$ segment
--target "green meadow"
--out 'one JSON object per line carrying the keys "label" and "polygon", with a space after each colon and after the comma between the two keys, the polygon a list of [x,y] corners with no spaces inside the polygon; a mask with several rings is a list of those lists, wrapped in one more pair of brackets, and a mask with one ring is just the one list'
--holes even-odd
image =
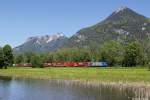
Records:
{"label": "green meadow", "polygon": [[93,81],[110,82],[128,82],[126,83],[135,82],[139,82],[150,83],[150,71],[146,68],[55,68],[51,67],[53,68],[15,68],[1,69],[0,72],[0,76],[5,76],[18,77],[27,78],[44,79],[57,79],[72,80],[76,80]]}

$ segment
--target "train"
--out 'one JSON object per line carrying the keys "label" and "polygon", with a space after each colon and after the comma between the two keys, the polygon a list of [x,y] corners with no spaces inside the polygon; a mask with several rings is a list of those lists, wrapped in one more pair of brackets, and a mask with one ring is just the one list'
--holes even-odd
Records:
{"label": "train", "polygon": [[[46,67],[44,68],[49,67],[108,67],[108,63],[106,62],[52,62],[50,63],[43,63],[43,67]],[[14,66],[19,67],[32,67],[32,64],[30,63],[23,63],[21,64],[14,64]]]}

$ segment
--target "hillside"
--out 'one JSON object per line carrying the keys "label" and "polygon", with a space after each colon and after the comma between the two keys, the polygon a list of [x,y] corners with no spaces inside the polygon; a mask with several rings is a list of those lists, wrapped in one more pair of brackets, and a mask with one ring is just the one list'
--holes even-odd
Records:
{"label": "hillside", "polygon": [[108,17],[103,21],[97,24],[87,28],[82,29],[79,31],[69,39],[69,41],[66,45],[70,47],[74,46],[81,47],[87,47],[92,44],[95,43],[98,45],[100,45],[107,41],[114,40],[124,43],[126,43],[132,41],[137,40],[143,43],[148,43],[150,38],[150,20],[142,15],[141,15],[130,9],[126,7],[121,7],[115,11]]}

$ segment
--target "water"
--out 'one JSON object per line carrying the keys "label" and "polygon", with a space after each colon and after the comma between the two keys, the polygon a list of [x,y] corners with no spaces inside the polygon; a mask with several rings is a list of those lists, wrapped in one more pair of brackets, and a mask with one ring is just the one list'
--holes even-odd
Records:
{"label": "water", "polygon": [[127,89],[123,89],[106,86],[92,87],[92,86],[76,84],[74,83],[72,84],[68,82],[64,82],[52,80],[51,81],[41,80],[22,79],[19,79],[3,78],[1,76],[0,81],[0,100],[150,100],[149,96],[145,93],[149,93],[147,91],[143,90],[143,92],[140,92],[139,88],[138,90],[129,88]]}

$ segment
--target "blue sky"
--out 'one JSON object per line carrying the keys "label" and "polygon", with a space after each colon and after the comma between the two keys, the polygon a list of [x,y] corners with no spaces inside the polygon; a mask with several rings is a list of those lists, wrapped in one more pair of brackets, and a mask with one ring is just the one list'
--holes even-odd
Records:
{"label": "blue sky", "polygon": [[149,13],[150,8],[149,3],[150,5],[150,0],[0,0],[0,45],[2,46],[5,44],[11,44],[13,47],[22,44],[28,37],[40,35],[44,35],[48,34],[50,35],[59,32],[61,32],[68,36],[72,35],[82,28],[95,24],[106,18],[109,15],[115,10],[121,6],[126,6],[136,11],[141,14],[146,15],[144,16],[150,17],[150,11]]}

